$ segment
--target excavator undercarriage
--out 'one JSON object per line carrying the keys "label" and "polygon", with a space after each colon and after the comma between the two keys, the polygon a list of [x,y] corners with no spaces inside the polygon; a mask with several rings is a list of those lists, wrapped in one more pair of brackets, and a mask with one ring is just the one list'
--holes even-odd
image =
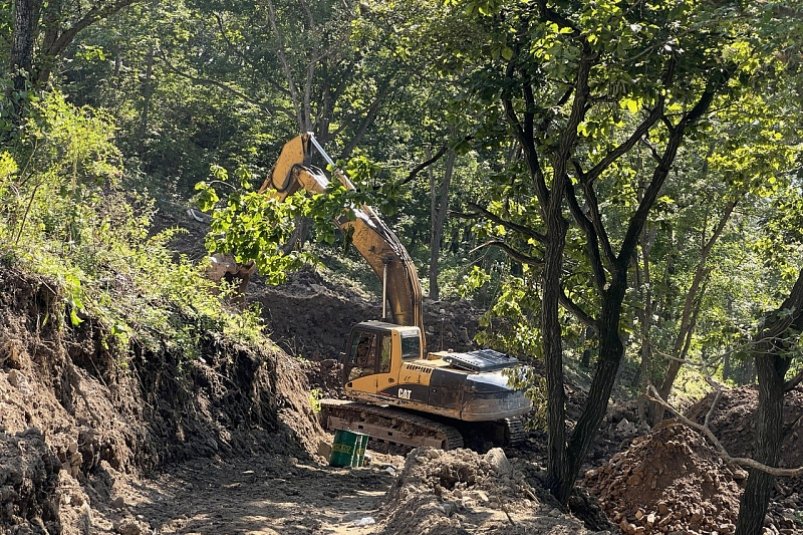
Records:
{"label": "excavator undercarriage", "polygon": [[467,424],[463,422],[434,419],[431,415],[422,415],[394,408],[377,406],[353,401],[330,399],[325,399],[320,402],[325,427],[330,430],[347,429],[369,435],[374,440],[398,448],[432,447],[447,450],[465,447],[482,449],[489,445],[498,446],[517,446],[524,442],[526,436],[522,419],[517,417],[496,421]]}

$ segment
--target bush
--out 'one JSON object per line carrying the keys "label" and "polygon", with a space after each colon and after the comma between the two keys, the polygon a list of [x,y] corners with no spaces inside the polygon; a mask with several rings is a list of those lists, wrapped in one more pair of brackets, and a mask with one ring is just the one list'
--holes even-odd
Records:
{"label": "bush", "polygon": [[263,340],[257,311],[236,312],[225,305],[230,289],[222,289],[202,275],[206,266],[196,266],[169,250],[166,243],[179,230],[173,229],[152,235],[153,200],[125,189],[126,173],[114,140],[115,128],[109,114],[87,107],[78,108],[66,102],[60,93],[50,93],[34,104],[28,119],[13,149],[0,152],[0,257],[56,282],[68,304],[63,317],[49,320],[76,326],[90,316],[100,321],[108,344],[128,348],[131,342],[153,349],[174,346],[191,356],[198,353],[202,336],[211,331],[249,343]]}

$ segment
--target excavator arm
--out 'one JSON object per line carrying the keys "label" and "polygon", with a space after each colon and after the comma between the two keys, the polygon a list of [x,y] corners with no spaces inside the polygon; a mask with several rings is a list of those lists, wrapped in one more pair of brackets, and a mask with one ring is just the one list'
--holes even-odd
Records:
{"label": "excavator arm", "polygon": [[[393,322],[399,325],[416,326],[420,328],[422,348],[426,348],[421,289],[416,268],[407,250],[374,209],[366,205],[351,207],[355,217],[351,219],[345,216],[337,218],[335,222],[340,229],[350,234],[354,246],[370,266],[383,285],[383,291],[389,304]],[[311,133],[305,133],[293,139],[286,144],[270,174],[261,187],[260,192],[271,193],[282,201],[301,189],[313,194],[325,194],[329,185],[329,179],[321,170],[311,165],[312,147],[316,148],[323,158],[334,167],[332,161]],[[354,184],[341,172],[336,170],[334,175],[347,190],[356,190]]]}

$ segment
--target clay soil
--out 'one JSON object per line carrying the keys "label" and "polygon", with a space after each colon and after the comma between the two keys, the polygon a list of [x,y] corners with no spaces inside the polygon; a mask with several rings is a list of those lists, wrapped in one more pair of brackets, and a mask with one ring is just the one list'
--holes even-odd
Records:
{"label": "clay soil", "polygon": [[96,532],[78,525],[112,498],[108,481],[142,476],[169,464],[202,457],[222,457],[264,454],[311,458],[321,431],[309,403],[305,377],[294,360],[275,349],[249,349],[210,337],[204,342],[203,357],[192,360],[171,351],[153,353],[134,346],[126,353],[111,352],[103,341],[102,329],[89,317],[76,329],[57,322],[65,306],[54,284],[7,268],[0,272],[0,491],[0,533],[63,533]]}
{"label": "clay soil", "polygon": [[[650,433],[636,437],[630,446],[600,465],[586,472],[584,484],[598,499],[610,518],[617,523],[624,533],[728,534],[733,533],[747,473],[739,467],[727,466],[721,457],[700,434],[670,419]],[[732,456],[751,456],[755,433],[755,412],[757,404],[757,393],[754,386],[723,390],[709,421],[712,430]],[[803,534],[803,518],[799,515],[803,508],[803,485],[801,479],[778,478],[765,523],[765,533]],[[803,465],[803,388],[799,387],[786,396],[785,425],[788,430],[782,449],[782,466],[793,467]],[[712,393],[689,408],[687,417],[703,423],[716,396]]]}

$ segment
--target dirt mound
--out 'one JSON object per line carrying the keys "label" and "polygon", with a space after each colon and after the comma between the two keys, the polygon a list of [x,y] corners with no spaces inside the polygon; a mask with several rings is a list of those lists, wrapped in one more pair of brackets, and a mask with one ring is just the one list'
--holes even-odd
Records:
{"label": "dirt mound", "polygon": [[584,484],[596,495],[611,518],[618,523],[624,533],[696,533],[716,531],[720,534],[734,533],[741,491],[739,483],[747,475],[742,472],[734,473],[699,434],[678,423],[665,422],[650,434],[635,439],[628,450],[615,455],[606,465],[587,471]]}
{"label": "dirt mound", "polygon": [[589,534],[581,522],[537,498],[537,494],[500,449],[492,449],[485,456],[469,450],[444,451],[431,449],[416,449],[408,455],[402,473],[388,494],[382,512],[384,527],[382,533],[404,535],[451,535],[475,533],[523,534],[528,533],[551,534]]}
{"label": "dirt mound", "polygon": [[[375,298],[333,281],[327,280],[321,274],[310,269],[304,269],[289,276],[286,283],[275,287],[267,286],[257,281],[251,284],[246,301],[260,303],[266,321],[274,339],[281,340],[282,347],[291,354],[302,356],[310,360],[337,359],[340,352],[344,351],[347,337],[353,325],[362,321],[379,318],[381,314],[381,298]],[[477,331],[479,312],[466,301],[454,300],[435,301],[425,300],[424,305],[428,345],[431,350],[450,349],[457,351],[474,348],[473,338]]]}
{"label": "dirt mound", "polygon": [[31,522],[45,526],[51,532],[57,525],[57,503],[52,499],[58,482],[58,473],[60,466],[58,460],[47,447],[40,432],[34,429],[29,429],[15,436],[0,432],[0,494],[5,506],[0,509],[0,526],[7,523],[12,525]]}
{"label": "dirt mound", "polygon": [[276,350],[253,350],[210,336],[204,342],[200,357],[193,360],[170,350],[154,353],[135,346],[129,354],[112,353],[105,341],[103,330],[91,318],[74,328],[57,322],[65,305],[51,284],[7,268],[0,272],[0,496],[0,526],[23,523],[36,533],[79,530],[72,521],[87,522],[86,494],[93,496],[93,506],[110,499],[110,473],[137,473],[172,461],[217,454],[241,454],[267,451],[299,456],[312,452],[319,432],[307,398],[306,381],[296,362]]}
{"label": "dirt mound", "polygon": [[[758,400],[758,392],[754,386],[745,386],[738,388],[723,390],[709,421],[709,426],[724,446],[732,456],[752,457],[754,452],[755,434],[755,416]],[[803,520],[797,512],[803,511],[803,477],[796,478],[777,478],[773,496],[769,508],[768,516],[771,523],[780,528],[803,530]],[[781,466],[793,468],[803,465],[803,386],[799,386],[786,394],[784,409],[784,427],[788,430],[781,451]],[[691,406],[687,412],[688,417],[698,422],[703,423],[716,394],[712,393]]]}
{"label": "dirt mound", "polygon": [[[709,426],[731,455],[748,457],[752,456],[755,439],[755,413],[758,402],[758,392],[752,385],[738,388],[723,390],[709,422]],[[782,466],[794,467],[803,465],[803,386],[799,386],[785,396],[784,425],[789,431],[782,447]],[[711,393],[690,407],[686,414],[690,419],[703,423],[714,399],[715,393]]]}

